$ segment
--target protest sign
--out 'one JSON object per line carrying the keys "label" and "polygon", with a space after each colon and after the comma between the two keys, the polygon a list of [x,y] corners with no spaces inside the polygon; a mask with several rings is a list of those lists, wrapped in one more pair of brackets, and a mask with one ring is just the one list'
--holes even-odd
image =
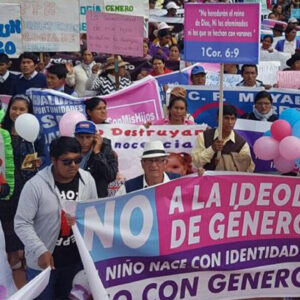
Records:
{"label": "protest sign", "polygon": [[13,295],[8,299],[11,300],[19,300],[30,299],[34,299],[40,295],[46,287],[48,284],[50,276],[51,270],[50,266],[45,269],[42,272],[20,289]]}
{"label": "protest sign", "polygon": [[110,139],[112,143],[112,147],[118,156],[119,167],[119,171],[124,178],[130,179],[143,173],[140,161],[145,143],[151,141],[160,140],[162,141],[167,152],[172,153],[170,152],[180,153],[182,152],[190,154],[197,136],[201,132],[206,129],[206,124],[198,125],[183,125],[179,126],[171,125],[164,125],[162,126],[154,125],[147,129],[143,126],[121,124],[123,125],[96,125],[101,135]]}
{"label": "protest sign", "polygon": [[4,233],[3,232],[1,222],[0,223],[0,271],[1,269],[0,276],[0,300],[4,300],[9,298],[11,295],[15,293],[17,289],[14,283],[14,281],[12,275],[12,271],[10,267],[7,259],[7,255],[5,245]]}
{"label": "protest sign", "polygon": [[2,108],[6,111],[7,107],[12,96],[8,95],[4,95],[0,94],[0,101],[1,101],[0,103],[2,104]]}
{"label": "protest sign", "polygon": [[[300,189],[299,180],[291,177],[252,175],[244,173],[209,172],[203,176],[183,177],[164,184],[137,191],[117,198],[100,199],[86,203],[80,202],[75,203],[77,225],[85,245],[85,250],[89,252],[103,285],[112,299],[190,299],[215,300],[263,297],[299,296],[300,274],[299,223],[300,215],[298,210]],[[90,272],[90,268],[83,259],[86,272]],[[97,294],[93,294],[94,299],[101,299]]]}
{"label": "protest sign", "polygon": [[[223,77],[223,83],[224,87],[235,87],[242,79],[241,75],[237,74],[224,74]],[[219,86],[220,82],[220,73],[211,72],[207,72],[206,77],[206,82],[205,86]]]}
{"label": "protest sign", "polygon": [[261,12],[267,14],[268,14],[267,5],[266,0],[247,0],[243,2],[248,3],[260,3],[261,5]]}
{"label": "protest sign", "polygon": [[[206,129],[206,124],[196,125],[183,125],[179,126],[171,125],[153,125],[147,129],[143,126],[121,124],[123,125],[97,125],[100,134],[111,140],[112,147],[118,156],[119,168],[120,173],[125,179],[130,179],[143,173],[141,166],[140,161],[145,143],[149,141],[158,140],[162,141],[167,152],[182,153],[191,154],[194,145],[198,134]],[[235,126],[235,130],[248,141],[251,151],[256,140],[263,135],[266,131],[270,129],[271,123],[248,120],[238,119]],[[256,158],[252,151],[252,158],[256,166],[256,172],[274,172],[271,161],[263,161]]]}
{"label": "protest sign", "polygon": [[82,33],[86,33],[87,28],[86,21],[86,15],[88,11],[92,11],[99,12],[103,11],[103,7],[104,5],[103,0],[80,0],[80,32]]}
{"label": "protest sign", "polygon": [[297,19],[300,19],[300,9],[298,8],[292,8],[291,11],[291,17],[293,17]]}
{"label": "protest sign", "polygon": [[6,53],[9,57],[14,58],[18,57],[22,52],[22,47],[21,24],[21,20],[20,5],[16,4],[0,3],[0,53]]}
{"label": "protest sign", "polygon": [[88,49],[91,51],[114,54],[142,57],[143,52],[144,21],[143,17],[122,15],[118,14],[102,13],[89,11],[87,14],[87,39]]}
{"label": "protest sign", "polygon": [[[216,118],[219,96],[220,93],[218,88],[214,87],[207,87],[182,85],[182,87],[186,89],[187,93],[188,112],[193,115],[194,118],[197,123],[206,123],[210,126],[216,126]],[[237,107],[239,116],[241,116],[246,112],[253,112],[254,98],[257,93],[264,89],[260,88],[234,87],[236,88],[224,88],[224,97],[225,101]],[[298,90],[274,89],[267,90],[271,93],[273,100],[273,108],[275,113],[279,114],[286,108],[300,108],[300,91]],[[169,85],[170,89],[176,86]]]}
{"label": "protest sign", "polygon": [[[149,76],[132,85],[117,92],[103,97],[107,102],[108,120],[112,123],[121,124],[119,123],[141,124],[162,119],[163,113],[160,101],[158,89],[155,79]],[[59,135],[58,124],[62,116],[66,113],[72,111],[79,111],[85,115],[84,98],[76,98],[61,92],[47,89],[29,89],[26,93],[32,100],[34,113],[43,127],[47,146],[55,138]]]}
{"label": "protest sign", "polygon": [[73,0],[66,1],[56,0],[23,0],[21,4],[22,22],[22,31],[23,47],[24,51],[50,52],[63,51],[80,51],[80,40],[79,31],[80,27],[79,20],[79,0]]}
{"label": "protest sign", "polygon": [[148,19],[149,15],[149,4],[148,0],[104,0],[104,12],[110,13],[131,15],[136,16],[142,16]]}
{"label": "protest sign", "polygon": [[279,61],[280,63],[280,70],[282,70],[288,67],[286,64],[286,62],[291,56],[291,54],[290,53],[280,52],[276,51],[272,52],[265,51],[261,49],[260,52],[260,62],[263,61]]}
{"label": "protest sign", "polygon": [[281,71],[277,72],[277,79],[278,87],[280,88],[299,89],[300,87],[300,71]]}
{"label": "protest sign", "polygon": [[2,3],[0,6],[0,47],[0,53],[5,53],[11,57],[18,57],[22,51],[21,25],[20,9],[20,5],[16,4]]}
{"label": "protest sign", "polygon": [[260,18],[259,3],[243,4],[221,4],[185,4],[185,15],[184,32],[185,36],[184,47],[185,61],[197,61],[226,63],[235,63],[258,64],[259,44]]}
{"label": "protest sign", "polygon": [[277,83],[277,79],[276,75],[280,68],[280,64],[281,65],[279,61],[260,61],[258,67],[258,74],[257,79],[262,81],[265,84],[271,85],[272,86]]}

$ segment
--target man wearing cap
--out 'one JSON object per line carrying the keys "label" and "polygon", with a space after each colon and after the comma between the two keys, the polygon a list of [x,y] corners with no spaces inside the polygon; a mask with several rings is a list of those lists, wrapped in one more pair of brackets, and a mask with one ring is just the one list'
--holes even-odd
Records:
{"label": "man wearing cap", "polygon": [[179,9],[179,7],[175,2],[171,1],[164,7],[167,9],[167,15],[166,13],[165,17],[176,17],[177,9]]}
{"label": "man wearing cap", "polygon": [[141,189],[159,184],[168,182],[173,179],[180,177],[180,175],[166,172],[167,160],[168,153],[166,151],[161,141],[153,141],[145,144],[144,152],[141,158],[141,164],[144,171],[144,174],[129,180],[124,183],[117,192],[115,196],[118,196]]}
{"label": "man wearing cap", "polygon": [[158,26],[158,30],[154,30],[153,34],[157,37],[152,43],[150,46],[149,51],[149,55],[152,57],[158,55],[162,56],[165,60],[167,60],[169,55],[169,47],[173,44],[177,44],[177,43],[176,39],[171,36],[171,30],[174,28],[163,22],[161,22]]}
{"label": "man wearing cap", "polygon": [[[291,58],[287,60],[286,64],[290,67],[290,69],[286,69],[284,70],[300,71],[300,52],[296,51],[296,52]],[[300,87],[300,84],[299,85]]]}
{"label": "man wearing cap", "polygon": [[16,94],[14,92],[17,79],[17,75],[13,74],[9,72],[10,62],[9,58],[6,54],[2,53],[0,53],[0,94],[7,95],[12,95]]}
{"label": "man wearing cap", "polygon": [[206,83],[206,74],[205,69],[201,66],[200,66],[196,65],[198,66],[194,66],[191,71],[191,77],[192,85],[200,85],[204,86]]}
{"label": "man wearing cap", "polygon": [[275,24],[274,27],[271,28],[273,33],[273,47],[275,47],[276,43],[281,39],[283,39],[284,26],[281,24]]}
{"label": "man wearing cap", "polygon": [[80,164],[80,167],[85,170],[90,172],[95,180],[97,189],[98,197],[100,198],[105,197],[109,194],[107,190],[109,183],[115,180],[118,170],[118,164],[117,159],[112,149],[110,140],[106,138],[101,137],[100,133],[97,133],[96,126],[93,122],[89,121],[82,121],[77,123],[75,129],[75,137],[81,146],[83,159]]}

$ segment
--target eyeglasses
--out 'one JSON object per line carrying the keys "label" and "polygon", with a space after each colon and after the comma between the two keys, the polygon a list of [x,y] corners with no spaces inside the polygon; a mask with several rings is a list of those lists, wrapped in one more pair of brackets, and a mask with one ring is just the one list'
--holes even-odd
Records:
{"label": "eyeglasses", "polygon": [[154,163],[161,164],[165,162],[165,158],[148,158],[146,159],[141,160],[145,163],[145,164],[150,165]]}
{"label": "eyeglasses", "polygon": [[60,161],[62,161],[64,166],[69,166],[74,162],[76,164],[80,164],[82,160],[82,157],[77,157],[79,158],[71,159],[65,159]]}
{"label": "eyeglasses", "polygon": [[256,105],[263,106],[267,106],[271,105],[271,102],[257,102]]}

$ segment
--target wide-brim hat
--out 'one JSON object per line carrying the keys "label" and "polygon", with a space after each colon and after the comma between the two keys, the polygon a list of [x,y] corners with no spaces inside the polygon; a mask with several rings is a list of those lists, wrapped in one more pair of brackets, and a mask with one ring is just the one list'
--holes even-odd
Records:
{"label": "wide-brim hat", "polygon": [[171,32],[173,30],[174,26],[170,26],[166,23],[165,22],[161,22],[158,26],[158,28],[153,31],[154,36],[158,37],[156,36],[158,36],[158,32],[162,30],[169,30]]}
{"label": "wide-brim hat", "polygon": [[152,142],[147,142],[145,145],[143,153],[141,157],[142,159],[149,158],[161,157],[165,157],[169,155],[166,151],[161,141],[150,141]]}
{"label": "wide-brim hat", "polygon": [[270,28],[275,31],[284,32],[285,31],[285,27],[281,24],[275,24],[274,27]]}
{"label": "wide-brim hat", "polygon": [[286,64],[291,67],[294,63],[295,62],[299,60],[300,60],[300,53],[298,52],[296,52],[291,58],[287,60]]}
{"label": "wide-brim hat", "polygon": [[[104,66],[104,70],[113,70],[115,66],[115,57],[113,56],[109,56],[111,57],[108,57]],[[118,62],[118,67],[122,67],[129,64],[128,62],[122,61],[124,60],[120,57],[122,56],[118,56],[117,58]]]}
{"label": "wide-brim hat", "polygon": [[173,1],[169,2],[166,6],[166,8],[167,10],[172,9],[179,9],[180,7],[174,2]]}

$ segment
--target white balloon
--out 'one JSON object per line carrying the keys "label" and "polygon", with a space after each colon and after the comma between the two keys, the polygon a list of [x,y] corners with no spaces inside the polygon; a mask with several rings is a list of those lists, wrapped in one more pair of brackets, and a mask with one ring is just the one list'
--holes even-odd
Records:
{"label": "white balloon", "polygon": [[32,143],[37,139],[40,129],[40,125],[38,120],[34,115],[27,113],[18,116],[15,122],[15,129],[19,136],[20,136],[25,140]]}

